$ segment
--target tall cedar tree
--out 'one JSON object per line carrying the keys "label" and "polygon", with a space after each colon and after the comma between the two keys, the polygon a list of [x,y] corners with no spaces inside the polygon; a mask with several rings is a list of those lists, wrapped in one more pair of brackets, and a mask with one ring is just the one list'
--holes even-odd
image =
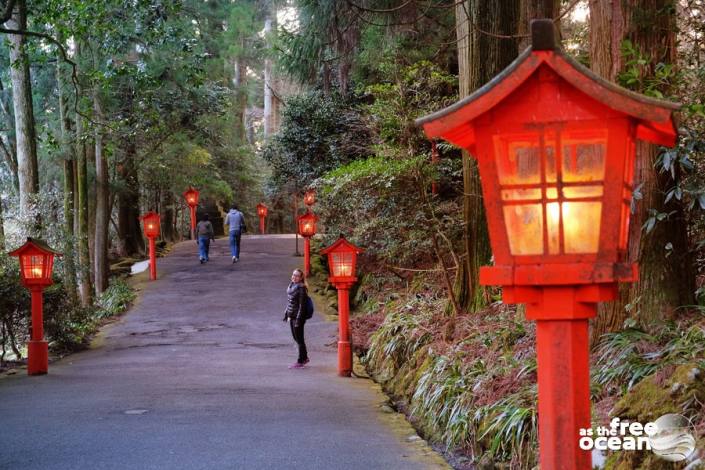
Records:
{"label": "tall cedar tree", "polygon": [[[592,337],[593,345],[603,333],[620,330],[632,309],[637,319],[645,328],[673,312],[674,307],[691,304],[693,300],[694,284],[693,266],[688,253],[687,223],[682,202],[674,198],[665,204],[664,195],[673,184],[669,172],[661,172],[658,168],[659,147],[642,142],[637,145],[637,163],[635,175],[635,186],[640,187],[643,198],[637,205],[630,224],[629,260],[640,264],[640,278],[638,283],[621,285],[619,299],[614,302],[600,305],[598,316],[593,324]],[[657,63],[673,63],[676,58],[675,35],[675,6],[672,0],[620,0],[612,2],[590,2],[590,57],[593,71],[612,81],[617,81],[619,75],[627,66],[621,49],[625,40],[631,41],[641,57],[649,62],[642,69],[644,77],[654,76]],[[650,209],[670,215],[667,222],[658,222],[648,234],[641,228],[650,216]],[[670,243],[673,249],[668,254],[666,246]],[[660,89],[665,96],[669,90]],[[676,180],[680,176],[676,170]]]}

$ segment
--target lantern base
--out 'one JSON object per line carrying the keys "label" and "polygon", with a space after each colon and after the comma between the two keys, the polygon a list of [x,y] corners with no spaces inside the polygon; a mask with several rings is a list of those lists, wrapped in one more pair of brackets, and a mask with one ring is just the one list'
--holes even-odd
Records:
{"label": "lantern base", "polygon": [[617,282],[635,282],[639,280],[638,265],[629,263],[555,263],[551,264],[527,264],[484,266],[480,268],[480,285],[524,286],[606,284]]}
{"label": "lantern base", "polygon": [[28,349],[28,375],[42,375],[48,373],[48,342],[44,340],[32,340],[27,343]]}
{"label": "lantern base", "polygon": [[346,341],[338,341],[338,375],[344,377],[350,377],[352,372],[352,351],[350,342]]}

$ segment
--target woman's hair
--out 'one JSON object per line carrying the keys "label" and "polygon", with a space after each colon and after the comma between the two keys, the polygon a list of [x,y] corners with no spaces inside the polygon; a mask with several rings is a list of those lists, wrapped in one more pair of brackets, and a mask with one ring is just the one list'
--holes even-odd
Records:
{"label": "woman's hair", "polygon": [[238,210],[238,208],[236,204],[234,202],[231,206],[231,209],[234,210]]}
{"label": "woman's hair", "polygon": [[207,213],[203,214],[202,219],[204,221],[208,221],[209,219],[209,215],[210,214]]}
{"label": "woman's hair", "polygon": [[293,271],[298,273],[301,275],[301,279],[300,282],[303,283],[307,290],[309,287],[305,275],[302,269],[297,268]]}

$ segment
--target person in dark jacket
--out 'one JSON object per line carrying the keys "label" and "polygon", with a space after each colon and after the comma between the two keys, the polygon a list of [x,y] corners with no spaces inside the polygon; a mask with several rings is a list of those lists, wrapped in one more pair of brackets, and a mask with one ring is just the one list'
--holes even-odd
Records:
{"label": "person in dark jacket", "polygon": [[283,320],[289,322],[293,337],[298,347],[298,357],[297,362],[288,367],[294,369],[299,369],[304,368],[309,361],[307,350],[304,339],[304,326],[306,319],[306,314],[305,309],[308,286],[302,269],[295,269],[292,274],[291,281],[287,289],[287,293],[288,301]]}
{"label": "person in dark jacket", "polygon": [[209,260],[209,251],[210,241],[215,240],[214,235],[214,230],[212,224],[209,220],[209,215],[204,213],[202,220],[198,222],[195,230],[197,241],[199,245],[199,258],[202,265]]}

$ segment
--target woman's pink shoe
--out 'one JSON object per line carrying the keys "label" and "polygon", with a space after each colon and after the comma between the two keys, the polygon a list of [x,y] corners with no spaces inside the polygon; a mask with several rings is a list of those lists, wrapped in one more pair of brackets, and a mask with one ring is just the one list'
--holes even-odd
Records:
{"label": "woman's pink shoe", "polygon": [[305,368],[304,364],[297,362],[287,367],[290,369],[300,369]]}

